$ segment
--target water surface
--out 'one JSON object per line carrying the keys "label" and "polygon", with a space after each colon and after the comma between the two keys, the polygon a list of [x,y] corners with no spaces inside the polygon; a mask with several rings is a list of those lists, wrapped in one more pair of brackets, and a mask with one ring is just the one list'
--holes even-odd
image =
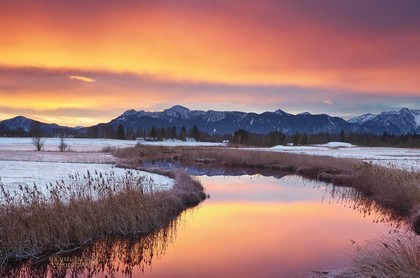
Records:
{"label": "water surface", "polygon": [[70,275],[75,274],[84,276],[103,277],[107,275],[113,277],[137,276],[148,277],[305,277],[313,271],[339,268],[349,264],[355,251],[369,240],[397,232],[404,233],[396,216],[387,213],[373,202],[357,198],[353,190],[344,188],[334,188],[318,182],[310,181],[294,175],[277,178],[258,175],[201,177],[200,179],[211,197],[198,207],[185,212],[167,228],[141,240],[103,241],[84,250],[80,256],[57,256],[49,258],[49,265],[43,268],[52,276],[58,273]]}

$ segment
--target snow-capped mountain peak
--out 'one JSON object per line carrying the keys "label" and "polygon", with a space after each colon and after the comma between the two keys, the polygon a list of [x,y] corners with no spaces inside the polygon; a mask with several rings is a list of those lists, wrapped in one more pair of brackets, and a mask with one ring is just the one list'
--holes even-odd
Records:
{"label": "snow-capped mountain peak", "polygon": [[376,116],[370,113],[368,113],[360,116],[354,117],[348,120],[349,123],[362,124],[365,122],[370,120],[374,118]]}
{"label": "snow-capped mountain peak", "polygon": [[129,117],[137,114],[139,112],[135,111],[137,110],[131,109],[126,111],[121,115],[124,117]]}
{"label": "snow-capped mountain peak", "polygon": [[176,105],[172,107],[163,111],[163,113],[170,117],[180,118],[184,119],[188,119],[190,115],[191,112],[192,111],[187,108],[183,106],[179,105]]}
{"label": "snow-capped mountain peak", "polygon": [[3,122],[7,125],[6,126],[12,130],[22,129],[26,132],[29,132],[31,128],[31,125],[33,121],[32,119],[29,119],[23,116],[18,116]]}
{"label": "snow-capped mountain peak", "polygon": [[413,133],[420,134],[420,110],[411,109],[403,108],[398,111],[394,111],[384,112],[378,115],[367,114],[350,119],[348,122],[360,125],[370,130],[376,134],[381,134],[387,132],[388,134],[401,135],[409,133]]}
{"label": "snow-capped mountain peak", "polygon": [[279,115],[290,115],[284,111],[280,109],[278,109],[275,111],[273,112]]}

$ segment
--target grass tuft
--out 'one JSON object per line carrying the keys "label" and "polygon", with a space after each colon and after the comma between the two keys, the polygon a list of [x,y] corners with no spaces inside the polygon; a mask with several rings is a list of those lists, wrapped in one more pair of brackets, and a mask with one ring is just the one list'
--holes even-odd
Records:
{"label": "grass tuft", "polygon": [[360,250],[351,267],[347,269],[334,274],[333,277],[341,278],[376,277],[420,277],[420,237],[416,236],[403,236],[405,237],[394,238],[385,240],[379,238],[370,243],[366,248]]}

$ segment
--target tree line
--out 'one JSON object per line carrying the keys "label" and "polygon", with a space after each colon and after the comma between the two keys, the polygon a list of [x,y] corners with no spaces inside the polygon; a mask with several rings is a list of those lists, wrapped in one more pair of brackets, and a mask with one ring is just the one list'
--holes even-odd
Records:
{"label": "tree line", "polygon": [[170,127],[159,127],[153,126],[147,129],[146,128],[134,130],[126,128],[121,124],[116,128],[112,127],[111,125],[99,126],[92,127],[88,129],[88,137],[97,138],[101,137],[105,138],[120,139],[122,140],[127,139],[140,139],[159,141],[159,140],[170,139],[185,140],[189,138],[198,141],[204,141],[209,139],[209,135],[205,132],[201,130],[195,125],[188,129],[184,126],[180,128],[174,126]]}
{"label": "tree line", "polygon": [[[288,134],[276,131],[265,134],[254,133],[243,129],[238,129],[232,134],[210,134],[200,129],[195,125],[189,128],[184,126],[179,128],[174,126],[170,127],[159,127],[155,126],[133,130],[125,127],[121,124],[116,127],[108,124],[103,124],[87,128],[85,133],[81,134],[74,131],[64,130],[58,130],[56,136],[86,137],[93,138],[128,139],[133,140],[139,138],[157,141],[167,139],[187,140],[189,138],[197,141],[220,142],[227,140],[231,143],[236,144],[270,147],[278,145],[306,145],[323,144],[334,141],[345,142],[356,145],[367,146],[372,146],[420,148],[420,134],[414,134],[396,135],[385,133],[381,135],[358,133],[347,133],[343,132],[336,134],[323,133],[311,134],[302,133]],[[28,137],[44,137],[48,135],[43,130],[39,122],[33,122],[28,133],[21,129],[16,131],[4,133],[0,131],[0,135],[5,136]]]}
{"label": "tree line", "polygon": [[378,147],[378,146],[387,147],[397,147],[420,148],[420,134],[407,134],[398,136],[396,135],[386,133],[386,132],[381,135],[354,133],[350,133],[346,134],[343,130],[340,134],[319,133],[315,134],[297,133],[291,135],[276,131],[265,134],[252,133],[243,129],[239,129],[234,132],[230,142],[234,144],[239,144],[270,147],[278,145],[291,145],[300,146],[307,145],[324,144],[330,142],[346,142],[354,145]]}

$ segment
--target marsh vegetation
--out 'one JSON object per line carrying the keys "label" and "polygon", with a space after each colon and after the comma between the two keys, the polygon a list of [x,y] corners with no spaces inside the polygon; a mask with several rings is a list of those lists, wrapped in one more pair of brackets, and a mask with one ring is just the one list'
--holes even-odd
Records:
{"label": "marsh vegetation", "polygon": [[196,205],[206,197],[201,185],[198,181],[180,170],[161,173],[169,176],[175,180],[172,189],[164,191],[155,190],[151,182],[135,175],[134,171],[128,169],[125,176],[120,178],[110,174],[100,172],[77,174],[70,177],[70,181],[64,182],[64,180],[49,184],[45,191],[35,184],[32,186],[26,185],[12,191],[8,190],[0,182],[0,264],[3,266],[11,262],[31,259],[36,261],[44,256],[67,250],[73,250],[99,239],[107,237],[144,235],[160,229],[174,219],[186,208]]}

